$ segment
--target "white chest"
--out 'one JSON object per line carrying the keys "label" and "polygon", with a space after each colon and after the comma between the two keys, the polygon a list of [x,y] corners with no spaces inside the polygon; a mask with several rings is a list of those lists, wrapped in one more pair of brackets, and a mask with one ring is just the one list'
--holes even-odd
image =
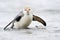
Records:
{"label": "white chest", "polygon": [[32,22],[33,16],[34,15],[24,15],[20,20],[19,22],[15,22],[14,24],[16,29],[17,28],[27,28],[27,25],[28,27],[31,22]]}

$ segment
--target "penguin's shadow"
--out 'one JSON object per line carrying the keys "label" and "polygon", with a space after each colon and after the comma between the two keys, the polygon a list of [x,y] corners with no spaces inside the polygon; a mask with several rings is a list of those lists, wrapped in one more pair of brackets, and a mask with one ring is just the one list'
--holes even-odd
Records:
{"label": "penguin's shadow", "polygon": [[35,28],[37,29],[33,28],[25,29],[20,29],[12,28],[14,29],[8,28],[5,30],[4,31],[2,27],[0,27],[0,32],[3,32],[1,31],[6,32],[14,33],[21,34],[19,33],[24,34],[32,34],[36,32],[40,32],[45,30],[46,29],[41,29]]}
{"label": "penguin's shadow", "polygon": [[14,28],[12,29],[8,28],[3,31],[5,31],[9,32],[8,31],[10,32],[14,32],[20,34],[18,33],[25,34],[32,34],[34,31],[35,30],[31,28],[27,29],[18,29]]}
{"label": "penguin's shadow", "polygon": [[36,28],[38,27],[34,28],[30,28],[24,29],[20,29],[12,28],[14,29],[8,28],[4,30],[4,28],[2,27],[0,27],[0,31],[4,31],[2,30],[7,31],[14,31],[25,30],[45,30],[45,28]]}

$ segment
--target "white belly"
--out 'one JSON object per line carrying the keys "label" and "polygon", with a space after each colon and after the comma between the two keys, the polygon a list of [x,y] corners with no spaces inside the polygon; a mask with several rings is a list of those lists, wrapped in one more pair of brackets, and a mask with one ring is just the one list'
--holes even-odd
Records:
{"label": "white belly", "polygon": [[15,28],[27,28],[32,21],[32,18],[34,17],[30,16],[26,15],[28,16],[23,16],[19,22],[15,22],[14,25]]}

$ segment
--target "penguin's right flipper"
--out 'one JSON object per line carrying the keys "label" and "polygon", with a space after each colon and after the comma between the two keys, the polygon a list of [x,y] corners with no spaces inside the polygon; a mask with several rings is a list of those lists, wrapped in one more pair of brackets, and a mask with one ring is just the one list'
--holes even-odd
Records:
{"label": "penguin's right flipper", "polygon": [[13,21],[11,28],[12,30],[14,26],[14,22]]}
{"label": "penguin's right flipper", "polygon": [[23,16],[18,16],[12,20],[8,25],[4,27],[4,30],[12,23],[11,29],[12,28],[14,27],[14,22],[17,21],[18,22],[21,18]]}
{"label": "penguin's right flipper", "polygon": [[12,30],[14,26],[14,22],[17,21],[18,22],[21,18],[23,16],[17,16],[12,23],[11,29],[12,27]]}
{"label": "penguin's right flipper", "polygon": [[4,27],[4,30],[14,21],[13,19],[9,24],[6,24],[8,25]]}
{"label": "penguin's right flipper", "polygon": [[13,23],[11,27],[12,28],[13,28],[15,20],[16,21],[18,22],[21,18],[23,16],[24,16],[23,12],[21,11],[9,24],[6,24],[8,25],[4,27],[4,31],[11,23]]}

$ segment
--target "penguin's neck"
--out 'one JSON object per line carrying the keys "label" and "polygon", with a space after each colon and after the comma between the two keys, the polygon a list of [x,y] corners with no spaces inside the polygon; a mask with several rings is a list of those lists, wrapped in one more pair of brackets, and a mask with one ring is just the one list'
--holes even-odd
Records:
{"label": "penguin's neck", "polygon": [[23,16],[26,16],[32,18],[33,14],[32,16],[32,13],[29,13],[28,15],[28,13]]}
{"label": "penguin's neck", "polygon": [[28,13],[24,11],[23,10],[24,16],[32,16],[32,13],[30,12]]}

